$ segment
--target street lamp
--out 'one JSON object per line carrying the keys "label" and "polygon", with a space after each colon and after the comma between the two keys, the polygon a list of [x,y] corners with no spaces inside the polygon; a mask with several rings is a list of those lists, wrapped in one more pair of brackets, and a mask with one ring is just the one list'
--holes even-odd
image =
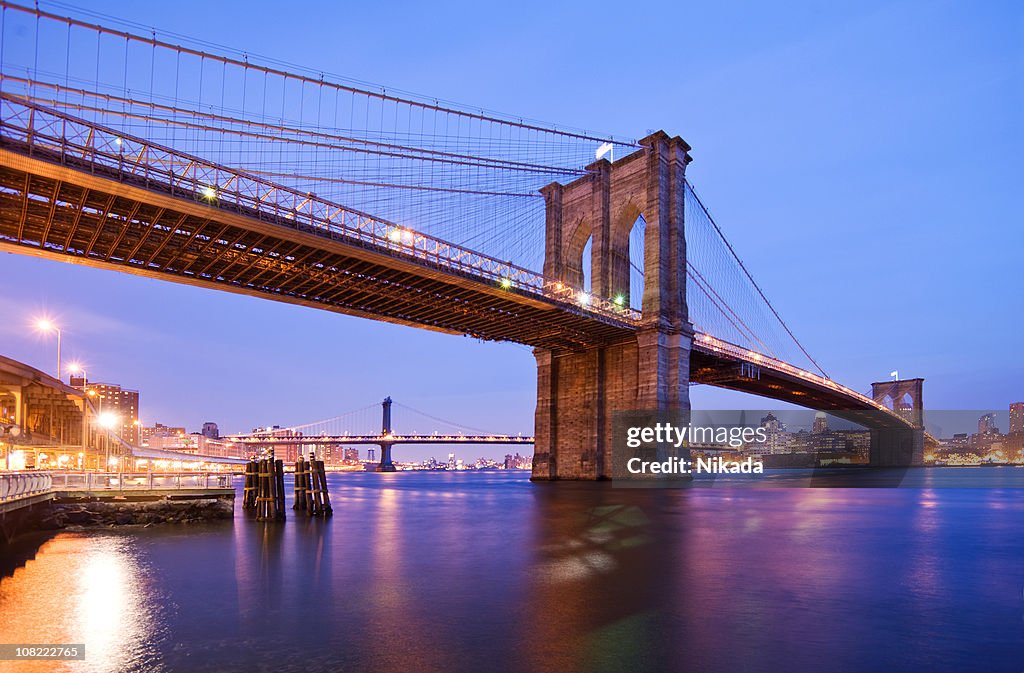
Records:
{"label": "street lamp", "polygon": [[61,378],[61,350],[62,330],[51,320],[47,318],[41,318],[36,321],[36,328],[42,332],[47,333],[56,332],[57,338],[57,356],[56,377],[59,381]]}
{"label": "street lamp", "polygon": [[97,420],[98,424],[103,428],[107,430],[111,430],[117,426],[119,420],[117,415],[111,412],[102,412],[98,415]]}
{"label": "street lamp", "polygon": [[97,424],[102,428],[107,431],[104,437],[104,444],[106,449],[107,469],[109,469],[111,458],[110,435],[117,426],[120,418],[115,414],[111,412],[101,412],[97,417]]}
{"label": "street lamp", "polygon": [[67,372],[72,375],[80,375],[83,381],[83,391],[87,386],[87,373],[83,365],[77,361],[73,361],[67,364]]}

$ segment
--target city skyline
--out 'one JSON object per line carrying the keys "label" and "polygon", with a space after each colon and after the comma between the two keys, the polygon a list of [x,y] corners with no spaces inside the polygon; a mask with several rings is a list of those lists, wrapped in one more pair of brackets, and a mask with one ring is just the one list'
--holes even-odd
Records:
{"label": "city skyline", "polygon": [[[659,115],[657,122],[691,142],[696,159],[688,174],[701,186],[742,257],[795,331],[836,380],[861,391],[893,369],[926,379],[925,408],[1002,408],[1018,399],[1022,370],[1012,335],[1019,333],[1019,281],[1011,266],[1021,233],[1009,227],[1014,207],[1002,186],[1013,172],[1010,161],[1021,138],[1001,97],[1013,95],[1011,65],[997,57],[1010,32],[1000,27],[998,8],[982,13],[912,4],[894,8],[830,9],[762,39],[754,28],[757,20],[781,24],[800,13],[743,17],[738,29],[754,38],[746,53],[725,55],[710,46],[693,50],[709,71],[724,73],[723,81],[693,80],[665,69],[652,106],[686,113]],[[49,314],[65,329],[65,361],[82,360],[94,380],[113,381],[143,392],[142,420],[194,427],[213,419],[227,431],[316,420],[393,395],[451,417],[451,408],[466,410],[460,421],[502,432],[529,432],[533,424],[535,366],[528,347],[488,344],[290,306],[3,254],[0,281],[20,289],[22,297],[2,299],[4,353],[50,372],[53,341],[26,334],[34,315]],[[307,46],[268,55],[310,66],[341,61],[343,74],[403,87],[403,79],[451,98],[534,117],[571,120],[638,137],[653,123],[645,113],[602,92],[597,75],[580,75],[581,96],[553,96],[561,82],[525,66],[507,65],[517,90],[472,76],[445,81],[406,71],[418,42],[366,60],[346,51],[346,61]],[[162,8],[117,10],[124,18],[233,47],[272,43],[257,36],[268,28],[245,16],[236,41]],[[912,14],[925,29],[872,54],[867,63],[841,52],[865,29],[896,34]],[[765,402],[699,386],[693,389],[693,406],[762,406]],[[966,221],[981,219],[1001,244],[978,251]],[[782,83],[771,75],[804,59],[822,66],[798,68],[798,81]],[[820,86],[851,89],[826,105],[814,95]],[[871,72],[872,89],[864,89],[863,70],[889,62],[901,64],[890,72]],[[734,114],[758,99],[766,114],[738,121]],[[955,116],[969,109],[993,122],[983,129]],[[955,170],[937,171],[933,165],[941,154],[954,155]],[[931,74],[937,64],[956,62],[940,83]],[[371,20],[374,9],[358,8],[348,21]],[[608,53],[594,68],[627,66]],[[547,28],[522,24],[516,31],[541,37]],[[709,24],[720,27],[726,16],[702,9]],[[493,67],[498,50],[485,50],[482,67]],[[760,64],[740,75],[730,69],[737,62]],[[745,80],[764,74],[777,90]],[[632,55],[628,67],[643,69],[644,55]],[[912,98],[914,118],[899,103]],[[885,189],[889,182],[902,185],[900,195]],[[962,202],[945,199],[947,193],[964,193]],[[411,19],[395,29],[414,33]],[[968,319],[977,314],[986,316],[981,326]],[[958,27],[949,42],[943,28]],[[817,144],[813,157],[799,150]],[[577,37],[559,47],[578,48]],[[767,178],[760,157],[772,164]],[[967,60],[957,50],[971,44]],[[790,268],[804,270],[795,283]],[[849,238],[848,229],[868,234]]]}

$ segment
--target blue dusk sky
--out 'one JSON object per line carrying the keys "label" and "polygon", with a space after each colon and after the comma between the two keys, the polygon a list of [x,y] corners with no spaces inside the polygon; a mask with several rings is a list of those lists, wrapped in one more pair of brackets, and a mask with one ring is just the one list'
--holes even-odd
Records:
{"label": "blue dusk sky", "polygon": [[[147,26],[344,76],[515,115],[637,138],[658,127],[688,140],[694,159],[687,172],[739,254],[795,333],[834,379],[861,391],[896,368],[903,377],[925,377],[925,406],[934,409],[1001,409],[1024,398],[1024,221],[1021,198],[1024,103],[1024,5],[1017,2],[845,2],[421,3],[117,2],[96,0],[89,9]],[[90,378],[141,390],[142,421],[197,427],[210,419],[227,431],[308,422],[378,402],[385,396],[429,413],[493,431],[532,432],[536,369],[530,348],[417,330],[268,301],[14,255],[0,253],[0,352],[49,371],[54,367],[54,341],[31,330],[32,316],[47,314],[64,326],[65,359],[86,362]],[[693,405],[701,408],[772,407],[778,404],[697,385],[691,390]],[[402,449],[398,458],[437,454],[428,449]],[[55,13],[76,14],[65,6],[42,3]]]}

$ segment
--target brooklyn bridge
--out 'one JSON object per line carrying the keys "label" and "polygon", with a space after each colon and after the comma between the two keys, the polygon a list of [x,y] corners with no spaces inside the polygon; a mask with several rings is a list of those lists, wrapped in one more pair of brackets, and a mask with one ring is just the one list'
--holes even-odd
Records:
{"label": "brooklyn bridge", "polygon": [[610,476],[613,452],[612,419],[618,410],[688,410],[690,384],[721,386],[836,414],[872,429],[871,464],[881,466],[920,464],[924,439],[921,379],[875,383],[869,396],[832,380],[788,327],[741,261],[687,176],[692,148],[681,138],[659,130],[634,140],[536,122],[384,89],[127,26],[98,25],[2,1],[3,21],[21,25],[1,47],[4,68],[0,80],[0,249],[474,338],[532,346],[537,361],[534,479],[596,479]]}

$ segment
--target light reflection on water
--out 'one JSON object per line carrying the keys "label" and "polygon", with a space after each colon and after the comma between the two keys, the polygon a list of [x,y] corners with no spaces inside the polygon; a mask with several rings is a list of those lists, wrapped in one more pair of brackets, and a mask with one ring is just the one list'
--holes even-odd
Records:
{"label": "light reflection on water", "polygon": [[33,561],[0,582],[0,643],[86,643],[86,660],[61,664],[44,661],[0,662],[0,670],[35,671],[73,670],[95,672],[145,670],[156,653],[150,644],[159,637],[157,626],[160,610],[153,600],[157,594],[145,578],[145,568],[138,558],[136,546],[131,539],[120,535],[89,535],[66,533],[45,542]]}
{"label": "light reflection on water", "polygon": [[255,523],[238,513],[233,523],[60,534],[42,545],[33,560],[0,581],[0,642],[86,642],[87,660],[59,668],[48,662],[0,665],[0,671],[424,671],[808,671],[969,670],[1023,670],[1024,491],[1012,489],[704,489],[665,491],[612,488],[605,484],[530,484],[522,474],[330,475],[334,519],[308,519],[291,512],[285,525]]}

